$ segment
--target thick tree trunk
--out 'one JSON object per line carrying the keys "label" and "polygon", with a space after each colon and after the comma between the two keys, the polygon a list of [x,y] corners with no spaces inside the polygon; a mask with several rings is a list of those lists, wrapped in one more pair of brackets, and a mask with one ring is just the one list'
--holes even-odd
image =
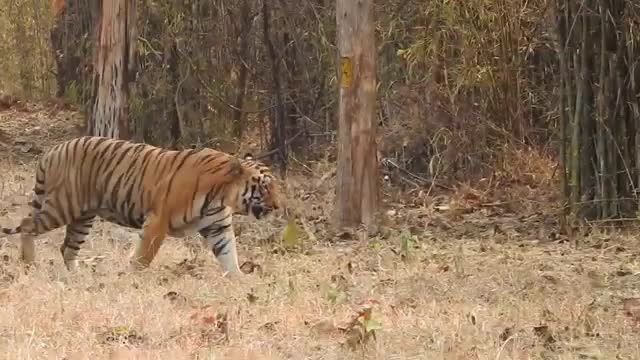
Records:
{"label": "thick tree trunk", "polygon": [[136,26],[136,2],[124,0],[102,0],[102,11],[98,34],[98,40],[95,55],[95,70],[93,88],[93,102],[92,113],[89,117],[88,130],[91,134],[116,138],[129,138],[128,113],[128,87],[135,64],[134,56],[135,52]]}
{"label": "thick tree trunk", "polygon": [[375,218],[378,207],[378,172],[377,163],[375,106],[376,92],[376,53],[373,14],[373,0],[352,1],[348,0],[337,0],[337,41],[341,66],[340,78],[338,135],[337,204],[337,227],[348,227],[363,224],[368,227],[375,226]]}

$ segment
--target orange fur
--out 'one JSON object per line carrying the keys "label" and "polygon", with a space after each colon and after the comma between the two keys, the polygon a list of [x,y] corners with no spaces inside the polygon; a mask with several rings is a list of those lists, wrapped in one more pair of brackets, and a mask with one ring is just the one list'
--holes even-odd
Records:
{"label": "orange fur", "polygon": [[67,233],[61,249],[68,267],[73,263],[95,216],[100,216],[114,223],[143,230],[142,238],[132,255],[132,266],[138,268],[148,266],[156,255],[166,235],[182,236],[188,231],[199,231],[227,269],[237,268],[235,240],[231,226],[231,213],[259,216],[281,207],[278,187],[268,167],[258,162],[247,160],[241,161],[231,155],[211,149],[171,151],[149,145],[98,137],[82,137],[57,145],[46,153],[38,163],[31,215],[23,220],[17,229],[2,229],[7,234],[22,233],[23,259],[28,262],[34,260],[33,237],[62,226],[67,226]]}

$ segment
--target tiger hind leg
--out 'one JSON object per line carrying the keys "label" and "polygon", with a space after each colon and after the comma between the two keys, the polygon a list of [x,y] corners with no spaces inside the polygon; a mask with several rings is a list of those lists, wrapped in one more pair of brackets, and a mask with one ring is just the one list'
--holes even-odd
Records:
{"label": "tiger hind leg", "polygon": [[20,258],[25,262],[32,263],[35,259],[35,239],[36,235],[33,232],[33,222],[30,216],[22,219],[21,224],[15,228],[2,228],[2,233],[9,235],[20,234]]}
{"label": "tiger hind leg", "polygon": [[[21,233],[21,260],[27,264],[31,264],[35,262],[35,240],[41,236],[41,235],[71,223],[73,218],[78,215],[71,209],[65,212],[57,206],[55,206],[56,202],[51,201],[51,199],[56,199],[57,194],[55,192],[47,195],[46,197],[41,195],[36,195],[31,203],[31,215],[23,218],[19,226],[15,229],[14,233]],[[62,206],[69,206],[69,204],[65,204]]]}
{"label": "tiger hind leg", "polygon": [[82,245],[83,245],[94,223],[95,215],[86,215],[78,218],[66,226],[66,231],[64,241],[60,248],[61,253],[66,267],[69,271],[73,271],[77,269],[78,263],[77,257]]}
{"label": "tiger hind leg", "polygon": [[3,232],[7,234],[20,234],[20,257],[23,262],[30,264],[35,261],[35,238],[39,235],[36,231],[33,220],[31,216],[27,216],[21,220],[20,225],[14,229],[9,229],[3,228]]}

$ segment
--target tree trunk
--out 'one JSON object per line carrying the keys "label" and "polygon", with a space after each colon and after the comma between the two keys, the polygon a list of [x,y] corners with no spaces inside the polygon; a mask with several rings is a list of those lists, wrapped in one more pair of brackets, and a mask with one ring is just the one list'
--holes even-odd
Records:
{"label": "tree trunk", "polygon": [[116,138],[129,138],[128,113],[128,87],[135,64],[134,60],[136,32],[136,2],[124,0],[103,0],[101,19],[99,27],[97,46],[95,53],[95,68],[92,98],[93,102],[92,113],[89,117],[88,130],[91,134]]}
{"label": "tree trunk", "polygon": [[239,47],[237,52],[239,65],[239,75],[237,83],[237,87],[232,118],[233,120],[233,134],[237,139],[241,139],[246,125],[247,114],[242,110],[244,106],[249,75],[249,71],[247,63],[249,59],[252,21],[251,12],[251,5],[248,0],[242,0],[239,11],[240,25],[236,27],[236,32],[239,39]]}
{"label": "tree trunk", "polygon": [[269,59],[271,64],[271,71],[273,79],[273,96],[275,103],[271,116],[272,117],[271,126],[271,149],[276,151],[281,176],[285,178],[287,169],[287,162],[286,129],[286,125],[285,120],[287,117],[286,107],[284,103],[284,97],[282,92],[281,75],[281,60],[277,53],[273,42],[271,38],[271,33],[270,10],[268,6],[268,1],[263,1],[263,27],[265,42]]}
{"label": "tree trunk", "polygon": [[91,88],[90,84],[93,72],[90,62],[90,55],[94,45],[96,25],[99,12],[99,0],[54,0],[52,6],[53,14],[55,21],[50,32],[51,45],[55,53],[56,73],[56,81],[57,85],[56,96],[60,97],[69,96],[71,100],[85,105],[89,99]]}
{"label": "tree trunk", "polygon": [[337,0],[337,42],[341,65],[339,99],[337,191],[336,219],[338,227],[348,227],[363,224],[368,227],[375,226],[375,218],[378,207],[378,180],[375,107],[376,89],[376,53],[373,14],[373,0],[352,1],[348,0]]}
{"label": "tree trunk", "polygon": [[[567,62],[567,23],[565,14],[565,10],[567,6],[563,1],[556,1],[554,11],[556,22],[558,39],[556,44],[559,63],[560,80],[559,87],[559,115],[560,149],[560,172],[561,190],[564,205],[568,204],[569,191],[567,173],[567,131],[568,117],[567,112],[572,110],[568,105],[568,101],[570,96],[567,91],[568,84],[569,70]],[[563,209],[563,215],[568,214],[566,205]]]}

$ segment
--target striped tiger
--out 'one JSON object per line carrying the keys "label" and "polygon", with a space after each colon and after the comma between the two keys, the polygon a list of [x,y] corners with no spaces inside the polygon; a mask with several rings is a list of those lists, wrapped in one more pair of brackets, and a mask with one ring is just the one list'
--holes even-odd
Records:
{"label": "striped tiger", "polygon": [[84,136],[58,144],[45,153],[37,163],[30,215],[24,218],[16,228],[2,228],[5,234],[21,234],[21,259],[27,263],[35,262],[35,237],[66,225],[64,241],[60,248],[66,268],[73,271],[78,265],[78,254],[97,216],[121,226],[142,230],[140,238],[130,257],[129,270],[138,270],[148,267],[156,255],[166,235],[182,238],[189,233],[201,233],[204,245],[211,250],[226,273],[239,272],[236,240],[232,225],[232,214],[252,215],[258,219],[281,207],[281,198],[277,181],[268,167],[262,163],[249,157],[241,160],[228,154],[207,148],[173,151],[145,144],[102,137]]}

